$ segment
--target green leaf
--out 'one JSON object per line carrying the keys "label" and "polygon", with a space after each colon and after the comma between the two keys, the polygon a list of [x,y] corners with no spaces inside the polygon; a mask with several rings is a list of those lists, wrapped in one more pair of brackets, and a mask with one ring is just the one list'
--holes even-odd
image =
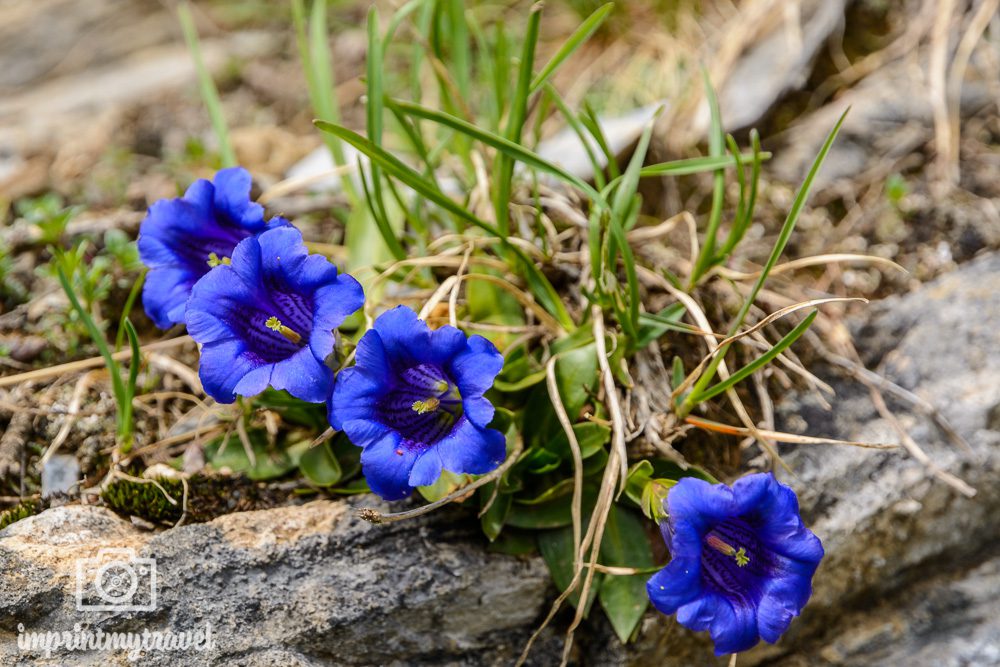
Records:
{"label": "green leaf", "polygon": [[641,460],[631,466],[628,473],[625,492],[628,497],[641,507],[641,503],[644,489],[652,478],[654,471],[653,465],[647,460]]}
{"label": "green leaf", "polygon": [[228,468],[234,473],[241,473],[254,480],[267,480],[283,476],[295,468],[295,463],[284,448],[270,448],[266,433],[260,430],[249,430],[248,436],[256,461],[256,466],[252,465],[246,454],[243,445],[235,435],[230,436],[228,443],[222,450],[223,437],[221,437],[206,445],[205,450],[206,459],[215,469]]}
{"label": "green leaf", "polygon": [[493,386],[498,390],[507,393],[514,393],[531,387],[545,380],[546,374],[545,369],[526,375],[516,382],[509,382],[497,379]]}
{"label": "green leaf", "polygon": [[637,350],[643,348],[659,338],[667,331],[671,330],[678,331],[687,331],[686,326],[681,324],[681,319],[686,311],[686,307],[681,303],[675,303],[655,314],[641,313],[639,317],[639,331],[636,346]]}
{"label": "green leaf", "polygon": [[617,157],[611,149],[606,137],[603,132],[600,122],[596,113],[587,99],[584,99],[582,112],[578,117],[580,121],[592,135],[597,144],[605,155],[607,162],[607,169],[612,178],[612,182],[616,181],[620,176],[620,171],[617,162]]}
{"label": "green leaf", "polygon": [[116,352],[121,348],[124,339],[125,331],[125,320],[129,318],[130,313],[136,299],[142,290],[147,271],[147,268],[142,268],[127,297],[122,310],[118,331],[116,335],[114,348]]}
{"label": "green leaf", "polygon": [[[643,522],[636,514],[615,504],[610,513],[600,550],[602,563],[606,565],[644,569],[655,566],[648,537],[643,528]],[[646,586],[648,575],[606,575],[599,593],[599,601],[622,643],[628,642],[639,623],[648,605]]]}
{"label": "green leaf", "polygon": [[560,354],[555,365],[556,383],[566,411],[571,420],[575,420],[582,408],[588,401],[595,390],[599,377],[598,371],[599,365],[597,357],[596,343],[592,342],[583,346]]}
{"label": "green leaf", "polygon": [[[504,134],[505,142],[515,146],[520,144],[524,124],[526,119],[535,52],[539,34],[542,7],[540,3],[532,6],[528,17],[517,80],[512,99]],[[509,208],[514,166],[513,160],[508,153],[502,152],[497,155],[495,181],[494,204],[497,222],[497,227],[504,236],[509,235]]]}
{"label": "green leaf", "polygon": [[[97,326],[93,319],[87,311],[81,304],[62,267],[57,264],[56,269],[58,279],[72,306],[80,319],[84,324],[93,342],[103,358],[111,380],[113,393],[116,402],[118,421],[118,435],[123,435],[126,428],[123,420],[131,413],[131,397],[126,386],[121,377],[119,366],[112,356],[103,333]],[[134,359],[133,366],[138,367],[138,359]]]}
{"label": "green leaf", "polygon": [[399,100],[389,100],[389,104],[407,115],[419,117],[451,128],[496,149],[501,153],[513,160],[521,162],[583,191],[596,202],[607,204],[599,193],[584,180],[547,161],[529,149],[509,139],[480,128],[460,118],[410,102]]}
{"label": "green leaf", "polygon": [[538,505],[571,494],[573,489],[574,483],[574,479],[563,479],[534,498],[518,498],[517,502],[522,505]]}
{"label": "green leaf", "polygon": [[252,399],[255,407],[269,410],[279,413],[283,421],[304,426],[317,431],[322,431],[329,427],[325,405],[309,403],[296,398],[284,391],[275,390],[269,387],[263,392]]}
{"label": "green leaf", "polygon": [[189,3],[185,1],[180,3],[177,8],[178,15],[184,37],[193,60],[198,78],[201,95],[209,115],[213,129],[219,144],[223,166],[230,167],[237,165],[237,159],[230,140],[226,122],[218,92],[211,75],[204,63],[202,56],[196,27],[191,12]]}
{"label": "green leaf", "polygon": [[550,83],[545,82],[545,90],[576,135],[587,156],[590,163],[594,182],[598,189],[602,189],[606,186],[603,166],[598,162],[591,139],[585,133],[584,128],[578,117],[569,107],[558,92]]}
{"label": "green leaf", "polygon": [[312,483],[318,486],[331,486],[337,484],[342,479],[342,469],[328,442],[324,442],[317,446],[308,448],[302,455],[299,461],[299,467],[304,476]]}
{"label": "green leaf", "polygon": [[477,217],[452,200],[416,172],[390,153],[354,132],[341,126],[323,121],[315,121],[317,127],[346,141],[373,160],[379,163],[387,172],[401,181],[416,192],[447,211],[501,239],[502,246],[519,259],[524,276],[536,297],[541,303],[566,330],[572,331],[575,326],[559,295],[535,263],[519,248],[510,243],[495,227]]}
{"label": "green leaf", "polygon": [[[513,495],[508,493],[500,493],[480,519],[482,528],[487,537],[491,542],[495,541],[500,534],[505,524],[512,505]],[[480,508],[484,507],[486,503],[492,497],[496,482],[490,482],[480,492]]]}
{"label": "green leaf", "polygon": [[[292,15],[298,49],[306,77],[309,96],[313,111],[316,116],[330,122],[339,122],[340,118],[339,103],[336,97],[336,90],[331,69],[331,56],[328,39],[327,6],[326,0],[313,0],[308,24],[305,17],[305,9],[303,0],[292,0]],[[323,136],[324,141],[336,166],[343,167],[347,162],[341,145],[333,137]],[[361,208],[354,183],[350,178],[341,178],[340,182],[351,203],[353,208]]]}
{"label": "green leaf", "polygon": [[[785,248],[807,199],[814,180],[831,148],[850,108],[847,108],[827,137],[821,150],[815,159],[804,181],[797,194],[768,260],[728,331],[730,335],[734,334],[742,325],[767,277]],[[718,365],[724,357],[729,347],[727,343],[716,355],[678,409],[678,416],[685,417],[695,404],[692,399],[693,395],[702,393],[707,385],[714,378]]]}
{"label": "green leaf", "polygon": [[531,82],[530,88],[532,92],[536,91],[540,86],[544,84],[560,65],[574,53],[581,45],[587,41],[600,26],[613,8],[615,3],[607,3],[596,10],[574,31]]}
{"label": "green leaf", "polygon": [[695,404],[705,401],[723,392],[748,377],[771,361],[803,335],[817,316],[818,311],[813,311],[800,323],[769,350],[756,359],[732,374],[730,377],[703,391],[691,394],[688,399],[690,403]]}
{"label": "green leaf", "polygon": [[830,150],[850,109],[848,108],[841,116],[827,137],[819,153],[813,163],[794,200],[771,253],[751,291],[744,303],[733,325],[730,329],[730,334],[734,333],[742,324],[765,281],[784,250],[810,193],[813,182]]}
{"label": "green leaf", "polygon": [[521,556],[533,554],[537,551],[537,544],[535,534],[529,531],[513,529],[508,528],[501,533],[498,538],[488,545],[487,550],[492,553],[498,553],[515,556]]}
{"label": "green leaf", "polygon": [[[714,171],[712,204],[708,224],[703,242],[689,280],[689,287],[693,287],[710,266],[716,251],[716,239],[721,218],[725,192],[725,172],[721,168]],[[706,70],[702,70],[706,97],[709,105],[711,119],[709,135],[709,151],[711,157],[722,157],[724,152],[724,135],[720,110],[717,98]]]}
{"label": "green leaf", "polygon": [[[407,255],[399,241],[401,211],[387,207],[382,187],[382,179],[378,166],[374,163],[370,166],[371,182],[370,190],[359,160],[359,170],[371,214],[381,238],[375,237],[366,230],[347,225],[345,235],[353,266],[370,266],[391,256],[400,261]],[[375,145],[381,146],[383,131],[383,47],[380,39],[377,8],[373,5],[369,10],[367,20],[368,50],[366,84],[367,88],[366,107],[367,135]],[[367,256],[367,263],[360,263],[354,258],[363,251]],[[354,222],[360,219],[353,216],[349,220]],[[356,236],[364,237],[360,243]],[[394,226],[390,218],[397,220]],[[390,206],[395,202],[389,201]]]}
{"label": "green leaf", "polygon": [[457,474],[447,470],[443,470],[441,475],[435,483],[431,485],[417,487],[418,492],[429,502],[435,502],[447,496],[470,482],[472,478],[466,474]]}
{"label": "green leaf", "polygon": [[[548,568],[553,581],[560,591],[565,591],[572,581],[574,573],[573,533],[571,527],[562,529],[540,532],[537,537],[539,550]],[[604,575],[597,573],[594,577],[585,606],[584,618],[588,615],[596,595],[602,584]],[[579,606],[582,583],[582,579],[576,589],[567,599],[575,607]]]}
{"label": "green leaf", "polygon": [[[611,429],[607,426],[592,421],[573,425],[573,429],[580,447],[582,459],[586,459],[596,454],[610,441]],[[568,438],[563,430],[549,442],[544,445],[546,449],[566,459],[570,459],[571,455]]]}
{"label": "green leaf", "polygon": [[[641,177],[666,176],[680,176],[707,172],[736,166],[737,162],[733,156],[725,155],[721,156],[707,156],[675,160],[646,166],[640,172]],[[768,152],[760,152],[756,154],[741,154],[740,158],[745,161],[756,157],[762,160],[766,160],[773,156]]]}

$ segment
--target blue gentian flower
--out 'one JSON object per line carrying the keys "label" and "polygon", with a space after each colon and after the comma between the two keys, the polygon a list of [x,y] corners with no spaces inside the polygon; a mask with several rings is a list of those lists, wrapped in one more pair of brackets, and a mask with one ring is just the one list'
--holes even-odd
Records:
{"label": "blue gentian flower", "polygon": [[141,260],[150,269],[143,288],[143,302],[146,312],[158,327],[165,329],[184,321],[184,309],[194,284],[215,265],[228,262],[237,243],[268,228],[290,225],[279,216],[265,223],[263,206],[250,200],[251,176],[244,168],[235,167],[219,171],[212,182],[202,179],[195,181],[181,198],[157,201],[150,208],[140,227],[138,248]]}
{"label": "blue gentian flower", "polygon": [[749,475],[736,481],[731,488],[690,477],[682,478],[669,492],[666,503],[667,518],[660,527],[671,555],[670,563],[648,581],[647,592],[655,608],[666,614],[677,613],[678,622],[690,629],[710,632],[717,656],[747,650],[760,640],[775,643],[811,597],[811,579],[824,553],[821,542],[802,522],[795,493],[769,473]]}
{"label": "blue gentian flower", "polygon": [[299,231],[292,227],[281,227],[244,239],[235,247],[230,263],[215,267],[194,285],[185,318],[188,332],[202,346],[199,373],[206,392],[220,403],[233,403],[236,395],[251,396],[260,393],[268,386],[285,390],[305,402],[325,402],[334,376],[325,361],[334,349],[336,328],[363,305],[363,289],[352,276],[338,273],[336,267],[321,255],[309,255]]}
{"label": "blue gentian flower", "polygon": [[494,415],[494,406],[482,395],[490,388],[503,365],[503,357],[487,339],[476,335],[469,337],[454,327],[444,326],[433,331],[409,308],[399,306],[381,315],[361,339],[356,350],[356,365],[339,373],[328,407],[330,424],[344,431],[355,445],[363,447],[361,459],[364,474],[371,489],[388,501],[407,497],[415,487],[434,484],[444,468],[455,473],[483,474],[497,467],[505,457],[505,438],[498,430],[487,428]]}

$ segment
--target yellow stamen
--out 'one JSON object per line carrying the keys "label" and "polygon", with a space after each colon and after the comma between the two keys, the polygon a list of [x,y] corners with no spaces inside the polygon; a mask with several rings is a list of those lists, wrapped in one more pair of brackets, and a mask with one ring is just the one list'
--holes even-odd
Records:
{"label": "yellow stamen", "polygon": [[430,397],[422,401],[419,400],[414,402],[411,406],[413,410],[419,414],[423,414],[435,410],[440,404],[440,400],[435,397]]}
{"label": "yellow stamen", "polygon": [[207,262],[209,266],[213,268],[220,265],[230,265],[232,260],[228,257],[222,257],[221,260],[215,252],[211,252],[208,257]]}
{"label": "yellow stamen", "polygon": [[301,335],[288,327],[283,325],[277,317],[271,316],[265,323],[266,327],[280,334],[294,344],[300,344],[302,339]]}
{"label": "yellow stamen", "polygon": [[749,563],[750,559],[746,552],[745,548],[741,547],[738,550],[714,535],[710,535],[705,539],[710,547],[727,556],[733,557],[739,567],[744,567]]}

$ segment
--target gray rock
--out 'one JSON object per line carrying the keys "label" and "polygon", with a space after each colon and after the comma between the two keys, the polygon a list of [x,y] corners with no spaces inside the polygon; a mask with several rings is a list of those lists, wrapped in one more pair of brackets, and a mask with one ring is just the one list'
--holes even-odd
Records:
{"label": "gray rock", "polygon": [[[1000,399],[1000,275],[1000,254],[981,258],[905,297],[888,299],[877,306],[873,317],[855,333],[872,366],[893,382],[931,402],[971,445],[972,453],[961,450],[925,418],[896,403],[889,405],[934,462],[978,489],[974,499],[960,495],[903,451],[878,451],[838,447],[789,447],[786,458],[797,476],[785,480],[797,489],[807,521],[823,539],[828,554],[817,574],[813,599],[789,636],[776,647],[761,647],[748,655],[750,664],[768,658],[768,664],[1000,665],[1000,615],[995,607],[1000,596],[997,553],[1000,531],[1000,435],[991,419]],[[830,413],[808,397],[792,397],[780,408],[787,431],[795,427],[815,434],[862,441],[897,441],[893,428],[876,414],[867,390],[852,383],[833,380],[838,396]]]}
{"label": "gray rock", "polygon": [[[476,523],[456,508],[397,524],[374,526],[357,519],[355,506],[375,501],[363,498],[225,516],[206,524],[186,526],[160,533],[144,532],[101,507],[63,506],[14,524],[0,534],[0,663],[56,665],[127,664],[126,654],[56,652],[47,659],[18,650],[19,623],[26,631],[69,630],[78,622],[106,632],[195,631],[211,624],[214,646],[206,652],[149,653],[141,665],[512,664],[554,595],[544,566],[538,558],[519,559],[487,552]],[[785,479],[798,490],[807,522],[823,540],[828,553],[815,579],[815,595],[777,646],[761,645],[740,657],[739,665],[1000,665],[1000,561],[996,549],[1000,525],[1000,432],[1000,356],[992,353],[1000,342],[1000,255],[987,256],[912,294],[880,303],[856,333],[869,363],[901,386],[932,401],[972,445],[972,453],[957,450],[930,422],[898,404],[892,407],[936,463],[978,489],[970,500],[945,485],[903,451],[812,445],[788,446],[782,454],[796,474]],[[729,659],[713,657],[706,633],[691,633],[671,619],[650,612],[635,643],[622,648],[598,613],[579,630],[573,662],[586,665],[725,665]],[[155,611],[109,612],[76,610],[76,559],[95,557],[101,548],[127,548],[156,561],[158,598]],[[896,435],[874,410],[865,389],[831,375],[838,396],[830,413],[809,395],[787,396],[780,406],[781,428],[855,440],[892,441]],[[558,663],[563,618],[533,652],[532,664]]]}
{"label": "gray rock", "polygon": [[[105,633],[169,629],[175,633],[202,630],[210,623],[214,647],[204,652],[149,652],[141,661],[148,665],[197,665],[210,663],[272,665],[428,663],[480,664],[480,656],[507,663],[518,653],[543,605],[549,584],[545,566],[538,560],[488,554],[475,521],[455,520],[457,514],[375,527],[359,519],[349,502],[318,501],[303,506],[228,515],[207,524],[185,526],[158,534],[144,532],[100,507],[64,506],[12,525],[0,535],[0,558],[4,572],[17,574],[0,578],[0,604],[4,621],[0,634],[0,661],[4,664],[126,664],[125,654],[56,652],[49,658],[17,651],[18,623],[28,632],[64,631],[81,622]],[[80,611],[75,597],[77,561],[95,558],[101,548],[132,549],[139,559],[155,559],[157,601],[153,611]],[[85,605],[101,603],[99,596],[84,596]],[[150,585],[148,577],[139,576],[140,590]]]}

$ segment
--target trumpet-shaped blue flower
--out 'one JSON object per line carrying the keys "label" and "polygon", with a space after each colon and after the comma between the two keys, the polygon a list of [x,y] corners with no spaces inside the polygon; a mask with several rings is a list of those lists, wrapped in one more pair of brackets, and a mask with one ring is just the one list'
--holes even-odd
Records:
{"label": "trumpet-shaped blue flower", "polygon": [[655,608],[666,614],[676,613],[679,623],[695,631],[709,630],[717,655],[745,651],[762,639],[774,644],[811,597],[811,579],[824,553],[820,540],[802,522],[795,493],[768,473],[749,475],[735,482],[732,487],[688,477],[680,480],[670,491],[666,503],[668,518],[660,524],[672,561],[648,581],[647,592]]}
{"label": "trumpet-shaped blue flower", "polygon": [[372,490],[389,501],[404,498],[417,486],[434,484],[444,469],[457,473],[483,474],[499,466],[505,455],[505,438],[498,430],[487,428],[495,413],[491,402],[483,396],[503,366],[503,359],[492,343],[480,336],[468,336],[450,325],[432,331],[411,309],[400,306],[381,315],[359,342],[356,352],[356,365],[339,373],[328,407],[330,424],[344,431],[354,444],[364,448],[361,457],[363,472]]}
{"label": "trumpet-shaped blue flower", "polygon": [[349,274],[338,274],[337,268],[322,256],[308,254],[299,231],[292,227],[281,227],[242,240],[234,249],[230,263],[215,267],[195,284],[186,311],[186,325],[191,336],[202,345],[199,373],[206,392],[221,403],[233,403],[236,395],[249,396],[260,393],[268,386],[284,390],[305,401],[322,403],[330,392],[333,376],[325,361],[335,346],[335,329],[364,303],[362,288]]}
{"label": "trumpet-shaped blue flower", "polygon": [[182,198],[156,201],[150,208],[140,227],[138,250],[143,263],[150,268],[143,290],[143,302],[146,312],[158,327],[165,328],[184,321],[185,306],[194,284],[214,266],[229,261],[235,247],[241,241],[268,228],[290,225],[287,221],[277,217],[265,223],[263,206],[250,200],[251,176],[245,169],[237,167],[219,171],[212,182],[200,179],[193,183]]}

